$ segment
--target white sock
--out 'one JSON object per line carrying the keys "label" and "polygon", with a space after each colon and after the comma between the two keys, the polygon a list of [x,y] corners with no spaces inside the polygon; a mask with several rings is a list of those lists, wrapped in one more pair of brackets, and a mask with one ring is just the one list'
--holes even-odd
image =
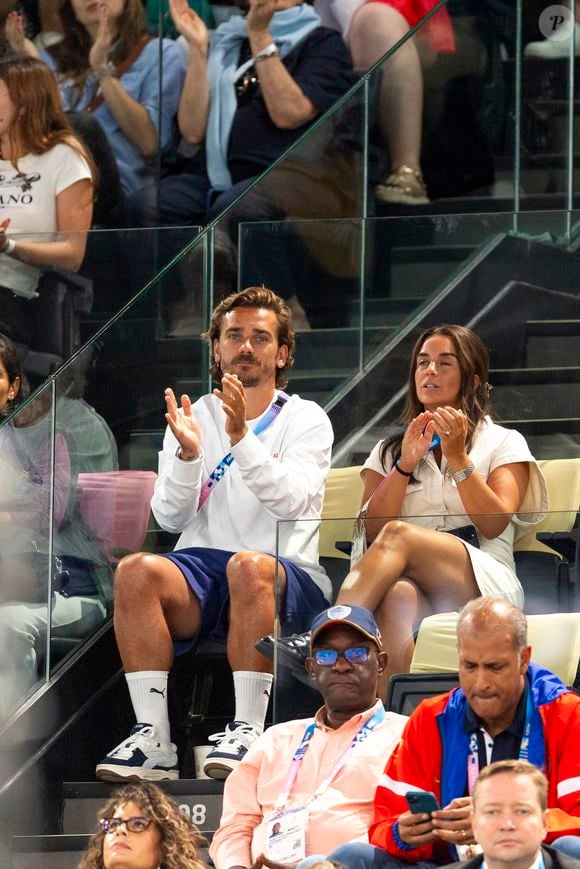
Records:
{"label": "white sock", "polygon": [[233,675],[235,700],[235,713],[234,720],[239,721],[244,721],[263,731],[273,680],[273,675],[269,673],[246,671],[234,671]]}
{"label": "white sock", "polygon": [[168,671],[139,671],[125,674],[137,723],[147,723],[156,727],[160,743],[165,746],[169,746],[171,742],[167,699]]}

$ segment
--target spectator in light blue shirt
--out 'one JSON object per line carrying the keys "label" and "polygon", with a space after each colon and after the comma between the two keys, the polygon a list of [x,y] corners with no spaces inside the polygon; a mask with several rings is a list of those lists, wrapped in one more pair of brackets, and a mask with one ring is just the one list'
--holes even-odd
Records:
{"label": "spectator in light blue shirt", "polygon": [[105,3],[98,3],[93,0],[65,0],[60,11],[64,32],[62,40],[43,52],[42,57],[56,72],[65,109],[91,111],[102,126],[109,140],[118,164],[123,191],[127,195],[142,187],[158,149],[164,150],[171,144],[177,110],[185,74],[185,58],[173,40],[152,38],[146,35],[145,16],[141,0],[109,0]]}

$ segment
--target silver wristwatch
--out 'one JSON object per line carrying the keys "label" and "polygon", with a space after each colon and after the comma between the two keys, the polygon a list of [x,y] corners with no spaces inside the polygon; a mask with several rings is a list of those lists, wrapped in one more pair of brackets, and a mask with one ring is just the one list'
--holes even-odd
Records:
{"label": "silver wristwatch", "polygon": [[100,83],[104,79],[114,77],[116,73],[116,69],[115,64],[109,61],[104,65],[93,70],[93,74],[97,82]]}
{"label": "silver wristwatch", "polygon": [[471,474],[475,468],[473,462],[470,462],[468,466],[464,468],[452,473],[452,476],[456,484],[465,481]]}

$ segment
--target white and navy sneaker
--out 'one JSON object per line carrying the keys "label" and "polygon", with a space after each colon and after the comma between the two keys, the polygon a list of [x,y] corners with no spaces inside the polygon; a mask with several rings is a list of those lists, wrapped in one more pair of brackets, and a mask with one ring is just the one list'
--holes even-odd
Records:
{"label": "white and navy sneaker", "polygon": [[209,742],[216,742],[216,747],[207,755],[203,768],[205,775],[215,779],[224,780],[237,767],[251,746],[259,737],[262,731],[254,726],[242,721],[234,721],[227,724],[225,731],[209,736]]}
{"label": "white and navy sneaker", "polygon": [[98,779],[109,781],[134,781],[145,780],[152,781],[175,780],[179,779],[178,761],[175,744],[171,743],[168,750],[158,740],[155,727],[146,723],[138,723],[132,729],[129,737],[108,754],[96,768],[96,775]]}

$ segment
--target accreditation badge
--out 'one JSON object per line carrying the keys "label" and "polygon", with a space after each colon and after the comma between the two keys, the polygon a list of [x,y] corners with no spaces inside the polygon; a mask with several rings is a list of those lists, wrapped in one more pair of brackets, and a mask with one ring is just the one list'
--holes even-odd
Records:
{"label": "accreditation badge", "polygon": [[305,858],[306,829],[308,820],[308,812],[306,808],[299,808],[271,815],[266,819],[267,845],[266,849],[268,858],[276,862],[285,863],[296,863]]}
{"label": "accreditation badge", "polygon": [[479,844],[475,843],[474,844],[460,845],[455,845],[460,861],[467,861],[472,859],[476,856],[483,853],[482,847]]}

